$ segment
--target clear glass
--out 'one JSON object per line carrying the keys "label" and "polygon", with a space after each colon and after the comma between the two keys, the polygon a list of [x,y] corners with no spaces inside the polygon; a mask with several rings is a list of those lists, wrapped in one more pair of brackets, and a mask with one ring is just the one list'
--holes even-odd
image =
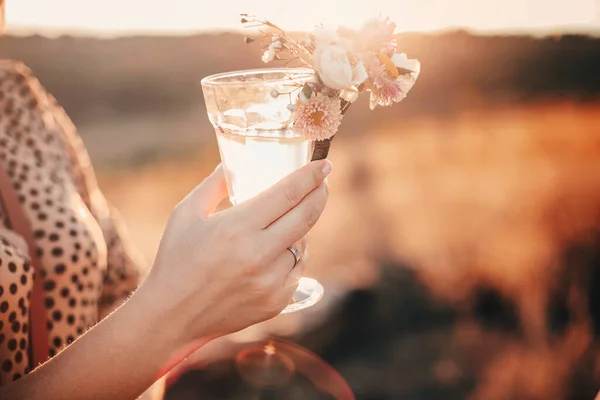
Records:
{"label": "clear glass", "polygon": [[[205,77],[201,82],[209,119],[215,130],[220,154],[226,178],[231,203],[235,206],[257,195],[294,171],[310,162],[314,143],[302,136],[293,133],[291,128],[293,107],[304,84],[315,79],[314,71],[307,69],[293,68],[283,69],[267,69],[237,71]],[[303,277],[291,302],[282,313],[292,312],[312,306],[320,300],[323,294],[323,287],[316,280]]]}

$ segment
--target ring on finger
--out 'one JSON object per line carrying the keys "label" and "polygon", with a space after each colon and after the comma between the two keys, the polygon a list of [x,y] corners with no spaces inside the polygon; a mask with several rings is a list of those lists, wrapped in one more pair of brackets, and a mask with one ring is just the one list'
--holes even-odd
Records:
{"label": "ring on finger", "polygon": [[295,246],[291,246],[287,248],[292,254],[294,258],[294,264],[292,268],[292,269],[296,267],[296,266],[299,262],[301,258],[301,255],[298,249]]}

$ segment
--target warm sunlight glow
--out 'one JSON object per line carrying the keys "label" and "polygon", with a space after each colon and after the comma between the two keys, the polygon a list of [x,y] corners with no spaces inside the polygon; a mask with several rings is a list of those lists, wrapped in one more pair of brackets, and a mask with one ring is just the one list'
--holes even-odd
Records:
{"label": "warm sunlight glow", "polygon": [[466,27],[471,29],[492,31],[496,30],[549,29],[560,27],[592,27],[599,24],[596,0],[547,1],[549,0],[373,0],[359,2],[346,0],[305,0],[301,1],[261,0],[253,4],[247,0],[224,0],[211,2],[195,0],[171,0],[167,1],[125,0],[83,1],[79,0],[7,0],[7,21],[10,29],[40,32],[50,31],[67,32],[101,32],[109,34],[161,32],[183,33],[202,30],[239,28],[238,13],[247,12],[272,18],[288,29],[308,29],[320,22],[353,26],[361,24],[368,16],[380,13],[391,16],[404,31],[427,31],[455,27]]}

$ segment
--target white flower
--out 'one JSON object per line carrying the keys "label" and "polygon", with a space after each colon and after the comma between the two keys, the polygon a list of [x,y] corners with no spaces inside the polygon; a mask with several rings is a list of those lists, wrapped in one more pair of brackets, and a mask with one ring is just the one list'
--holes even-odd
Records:
{"label": "white flower", "polygon": [[265,63],[267,63],[274,60],[275,56],[276,55],[275,50],[273,47],[269,46],[265,51],[262,56],[262,61]]}
{"label": "white flower", "polygon": [[359,61],[359,63],[355,65],[353,71],[352,84],[356,86],[360,85],[362,83],[368,78],[368,74],[366,69],[363,63]]}
{"label": "white flower", "polygon": [[345,49],[337,45],[316,43],[318,44],[313,54],[313,64],[324,84],[330,88],[338,90],[347,89],[352,86],[353,74],[353,70],[349,59]]}
{"label": "white flower", "polygon": [[313,64],[323,82],[327,87],[337,90],[349,89],[364,82],[369,77],[364,64],[359,63],[352,68],[346,49],[338,45],[328,43],[321,41],[317,46],[313,54]]}
{"label": "white flower", "polygon": [[420,62],[416,59],[409,59],[405,53],[399,53],[401,54],[394,53],[391,58],[392,61],[396,67],[412,71],[415,79],[419,75],[421,67]]}

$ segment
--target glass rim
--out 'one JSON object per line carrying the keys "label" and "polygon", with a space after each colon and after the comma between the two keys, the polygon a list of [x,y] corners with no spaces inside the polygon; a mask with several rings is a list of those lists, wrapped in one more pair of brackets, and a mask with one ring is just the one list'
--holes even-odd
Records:
{"label": "glass rim", "polygon": [[[215,74],[202,78],[200,82],[202,86],[221,86],[244,85],[263,85],[266,83],[272,83],[282,81],[285,77],[253,81],[232,80],[230,81],[222,79],[226,78],[232,78],[251,75],[262,75],[279,73],[283,74],[288,73],[297,74],[299,78],[308,77],[314,77],[316,72],[312,69],[303,67],[293,68],[287,68],[263,68],[240,70],[226,72]],[[296,77],[292,77],[293,80]]]}

